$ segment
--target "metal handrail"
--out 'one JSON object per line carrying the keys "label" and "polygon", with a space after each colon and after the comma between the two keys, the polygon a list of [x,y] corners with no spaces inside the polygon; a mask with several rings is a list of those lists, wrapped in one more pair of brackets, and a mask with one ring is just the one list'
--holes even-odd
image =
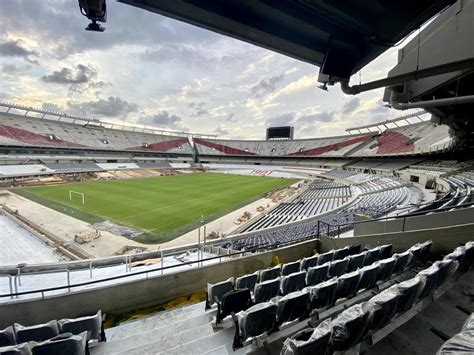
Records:
{"label": "metal handrail", "polygon": [[[161,271],[161,275],[163,275],[163,271],[180,267],[184,265],[201,264],[204,262],[218,259],[221,263],[221,259],[244,254],[246,253],[271,250],[283,246],[280,244],[272,244],[264,247],[252,249],[250,252],[249,250],[234,252],[229,252],[224,255],[220,255],[198,260],[183,262],[179,264],[167,266],[146,270],[126,273],[121,275],[95,280],[64,286],[59,286],[41,289],[19,292],[16,289],[16,293],[4,294],[0,294],[0,298],[11,297],[11,298],[31,294],[41,293],[43,299],[46,292],[56,291],[66,289],[70,292],[72,288],[86,286],[111,281],[145,274],[147,280],[149,273],[157,272]],[[296,243],[314,238],[316,240],[318,236],[311,236],[294,240],[291,244],[296,244]]]}

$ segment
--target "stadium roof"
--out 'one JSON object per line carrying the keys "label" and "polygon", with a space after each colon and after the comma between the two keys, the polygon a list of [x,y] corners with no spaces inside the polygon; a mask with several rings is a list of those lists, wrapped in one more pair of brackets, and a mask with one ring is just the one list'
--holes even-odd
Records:
{"label": "stadium roof", "polygon": [[340,1],[306,0],[277,1],[267,0],[215,0],[211,1],[195,0],[119,0],[120,2],[145,9],[257,45],[321,67],[320,73],[337,78],[348,78],[387,49],[400,41],[444,8],[455,2],[455,0],[371,0],[348,0]]}

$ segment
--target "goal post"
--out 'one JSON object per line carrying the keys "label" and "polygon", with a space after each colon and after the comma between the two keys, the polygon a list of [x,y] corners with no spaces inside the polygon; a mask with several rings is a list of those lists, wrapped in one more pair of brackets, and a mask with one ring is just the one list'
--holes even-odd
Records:
{"label": "goal post", "polygon": [[85,197],[84,193],[79,192],[71,190],[69,190],[69,199],[71,202],[74,194],[81,196],[79,197],[81,197],[82,205],[85,205]]}

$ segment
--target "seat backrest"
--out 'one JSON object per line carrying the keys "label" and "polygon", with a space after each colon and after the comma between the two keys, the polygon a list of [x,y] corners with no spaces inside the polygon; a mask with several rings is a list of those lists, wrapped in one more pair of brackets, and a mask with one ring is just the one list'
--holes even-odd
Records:
{"label": "seat backrest", "polygon": [[48,355],[52,354],[59,355],[86,355],[87,332],[83,332],[82,334],[76,335],[69,333],[62,334],[56,337],[34,345],[32,348],[32,355]]}
{"label": "seat backrest", "polygon": [[437,266],[439,270],[438,276],[437,287],[438,287],[453,273],[454,273],[457,267],[458,263],[451,259],[443,259],[432,264]]}
{"label": "seat backrest", "polygon": [[282,265],[281,275],[284,276],[286,276],[296,272],[300,271],[300,261],[295,261],[297,262],[293,262],[285,264]]}
{"label": "seat backrest", "polygon": [[387,258],[389,258],[391,254],[393,246],[392,244],[386,244],[388,245],[384,245],[380,246],[379,260]]}
{"label": "seat backrest", "polygon": [[329,269],[328,273],[330,278],[332,277],[339,276],[345,273],[347,269],[348,264],[348,260],[347,259],[344,259],[340,260],[335,260],[331,262],[330,263]]}
{"label": "seat backrest", "polygon": [[40,342],[54,337],[59,334],[58,323],[54,320],[47,323],[31,326],[23,326],[17,323],[14,324],[14,327],[16,335],[16,339],[18,343],[28,342],[33,341]]}
{"label": "seat backrest", "polygon": [[423,260],[427,260],[428,259],[432,244],[432,243],[431,239],[430,241],[427,241],[421,244],[422,245],[422,249],[420,254],[420,258]]}
{"label": "seat backrest", "polygon": [[395,254],[394,255],[395,259],[396,257],[396,261],[393,273],[397,274],[400,273],[405,270],[411,255],[409,251],[404,251],[406,252]]}
{"label": "seat backrest", "polygon": [[282,350],[281,355],[325,355],[329,353],[330,342],[332,333],[332,327],[331,320],[327,318],[327,320],[319,324],[317,328],[307,328],[299,332],[290,338],[287,338],[284,343],[283,352]]}
{"label": "seat backrest", "polygon": [[309,286],[313,286],[318,284],[328,279],[329,263],[309,268],[306,275],[306,285]]}
{"label": "seat backrest", "polygon": [[317,255],[307,258],[303,258],[301,262],[300,270],[302,271],[305,270],[305,271],[312,267],[316,266],[318,265],[318,261],[319,255]]}
{"label": "seat backrest", "polygon": [[9,345],[14,345],[17,343],[14,331],[13,326],[10,326],[2,330],[0,330],[0,347],[11,346]]}
{"label": "seat backrest", "polygon": [[373,311],[371,323],[371,329],[375,330],[381,328],[391,320],[395,314],[397,310],[397,306],[399,295],[397,292],[391,292],[386,290],[373,297],[368,301],[373,307]]}
{"label": "seat backrest", "polygon": [[346,273],[338,278],[337,294],[336,297],[337,299],[349,297],[353,295],[357,292],[360,276],[360,272],[361,271],[357,270],[350,273]]}
{"label": "seat backrest", "polygon": [[406,311],[412,307],[415,302],[422,291],[424,284],[422,279],[418,277],[413,278],[408,280],[400,283],[396,285],[398,290],[400,294],[399,300],[397,306],[397,312],[401,313]]}
{"label": "seat backrest", "polygon": [[281,279],[281,284],[280,291],[282,295],[286,295],[292,292],[302,290],[305,286],[306,273],[303,271],[299,271],[287,276],[283,276]]}
{"label": "seat backrest", "polygon": [[349,246],[349,255],[353,255],[358,254],[361,252],[361,245],[359,244],[355,245],[353,245]]}
{"label": "seat backrest", "polygon": [[276,266],[274,267],[265,269],[260,271],[259,274],[259,282],[262,282],[275,279],[279,277],[280,277],[281,270],[280,266]]}
{"label": "seat backrest", "polygon": [[339,249],[338,249],[334,251],[334,255],[333,260],[339,260],[344,258],[349,255],[349,246],[346,246],[346,247]]}
{"label": "seat backrest", "polygon": [[309,293],[305,290],[303,291],[299,291],[293,292],[285,296],[280,298],[277,302],[277,323],[278,325],[298,319],[306,315],[307,314],[309,298]]}
{"label": "seat backrest", "polygon": [[343,351],[357,344],[367,332],[369,327],[369,318],[371,310],[371,306],[366,302],[357,304],[347,309],[337,316],[332,322],[333,327],[332,344],[335,351]]}
{"label": "seat backrest", "polygon": [[231,291],[227,293],[222,297],[222,301],[219,308],[219,321],[230,315],[233,311],[234,314],[247,309],[251,306],[251,293],[249,289],[245,288],[246,289],[239,289]]}
{"label": "seat backrest", "polygon": [[276,322],[276,312],[277,308],[276,304],[269,302],[266,302],[257,304],[249,308],[249,309],[238,314],[238,324],[241,341],[245,341],[249,338],[252,338],[274,329]]}
{"label": "seat backrest", "polygon": [[236,289],[242,289],[246,288],[252,291],[253,291],[258,279],[258,273],[254,273],[252,274],[244,275],[244,276],[236,278]]}
{"label": "seat backrest", "polygon": [[336,300],[336,296],[337,288],[338,283],[337,278],[333,278],[324,282],[318,284],[318,285],[307,288],[310,294],[310,309],[317,309],[326,307],[333,304]]}
{"label": "seat backrest", "polygon": [[216,297],[218,301],[221,301],[222,297],[227,293],[233,290],[233,278],[229,278],[228,280],[214,284],[208,284],[207,287],[208,299],[209,305],[211,305],[215,303],[215,301]]}
{"label": "seat backrest", "polygon": [[329,261],[332,261],[334,256],[334,251],[332,250],[325,253],[319,255],[318,261],[318,265],[321,265]]}
{"label": "seat backrest", "polygon": [[364,266],[364,261],[366,256],[366,252],[364,252],[357,254],[348,256],[348,264],[347,271],[349,272],[354,271]]}
{"label": "seat backrest", "polygon": [[91,316],[87,316],[79,318],[73,319],[62,319],[58,321],[59,328],[62,333],[68,332],[76,335],[80,334],[85,331],[87,331],[88,335],[87,339],[88,341],[92,339],[99,341],[104,341],[102,333],[102,314],[100,309],[95,315]]}
{"label": "seat backrest", "polygon": [[364,266],[370,265],[376,261],[378,260],[379,255],[380,251],[380,247],[376,247],[366,251],[366,256],[364,260]]}
{"label": "seat backrest", "polygon": [[438,279],[440,270],[439,270],[438,266],[433,264],[433,265],[428,268],[421,271],[416,275],[424,280],[424,285],[419,297],[421,299],[426,297],[432,295],[438,284]]}
{"label": "seat backrest", "polygon": [[369,289],[375,286],[375,285],[377,281],[379,269],[379,265],[377,264],[373,264],[364,267],[359,270],[361,275],[360,277],[358,289],[360,290],[365,289]]}
{"label": "seat backrest", "polygon": [[255,285],[254,294],[255,303],[260,303],[268,301],[279,294],[280,284],[280,279],[269,280],[259,283]]}
{"label": "seat backrest", "polygon": [[396,258],[391,257],[379,261],[379,270],[377,278],[381,281],[385,281],[391,278],[392,275],[395,267],[396,262]]}

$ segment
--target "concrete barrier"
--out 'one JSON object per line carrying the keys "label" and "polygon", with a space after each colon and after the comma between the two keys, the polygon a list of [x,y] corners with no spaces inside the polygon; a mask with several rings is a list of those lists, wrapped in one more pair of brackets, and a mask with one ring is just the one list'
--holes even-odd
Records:
{"label": "concrete barrier", "polygon": [[77,317],[89,314],[94,314],[99,308],[106,313],[119,313],[147,306],[162,304],[181,296],[185,296],[204,289],[208,283],[215,283],[233,276],[241,276],[270,266],[274,257],[278,256],[282,263],[293,261],[312,255],[314,249],[319,250],[319,240],[313,240],[271,251],[249,255],[244,257],[232,259],[224,262],[180,272],[153,276],[159,272],[152,273],[148,279],[130,281],[124,278],[123,283],[47,297],[43,299],[21,300],[1,304],[0,329],[9,326],[15,322],[27,325],[32,325],[55,319]]}

